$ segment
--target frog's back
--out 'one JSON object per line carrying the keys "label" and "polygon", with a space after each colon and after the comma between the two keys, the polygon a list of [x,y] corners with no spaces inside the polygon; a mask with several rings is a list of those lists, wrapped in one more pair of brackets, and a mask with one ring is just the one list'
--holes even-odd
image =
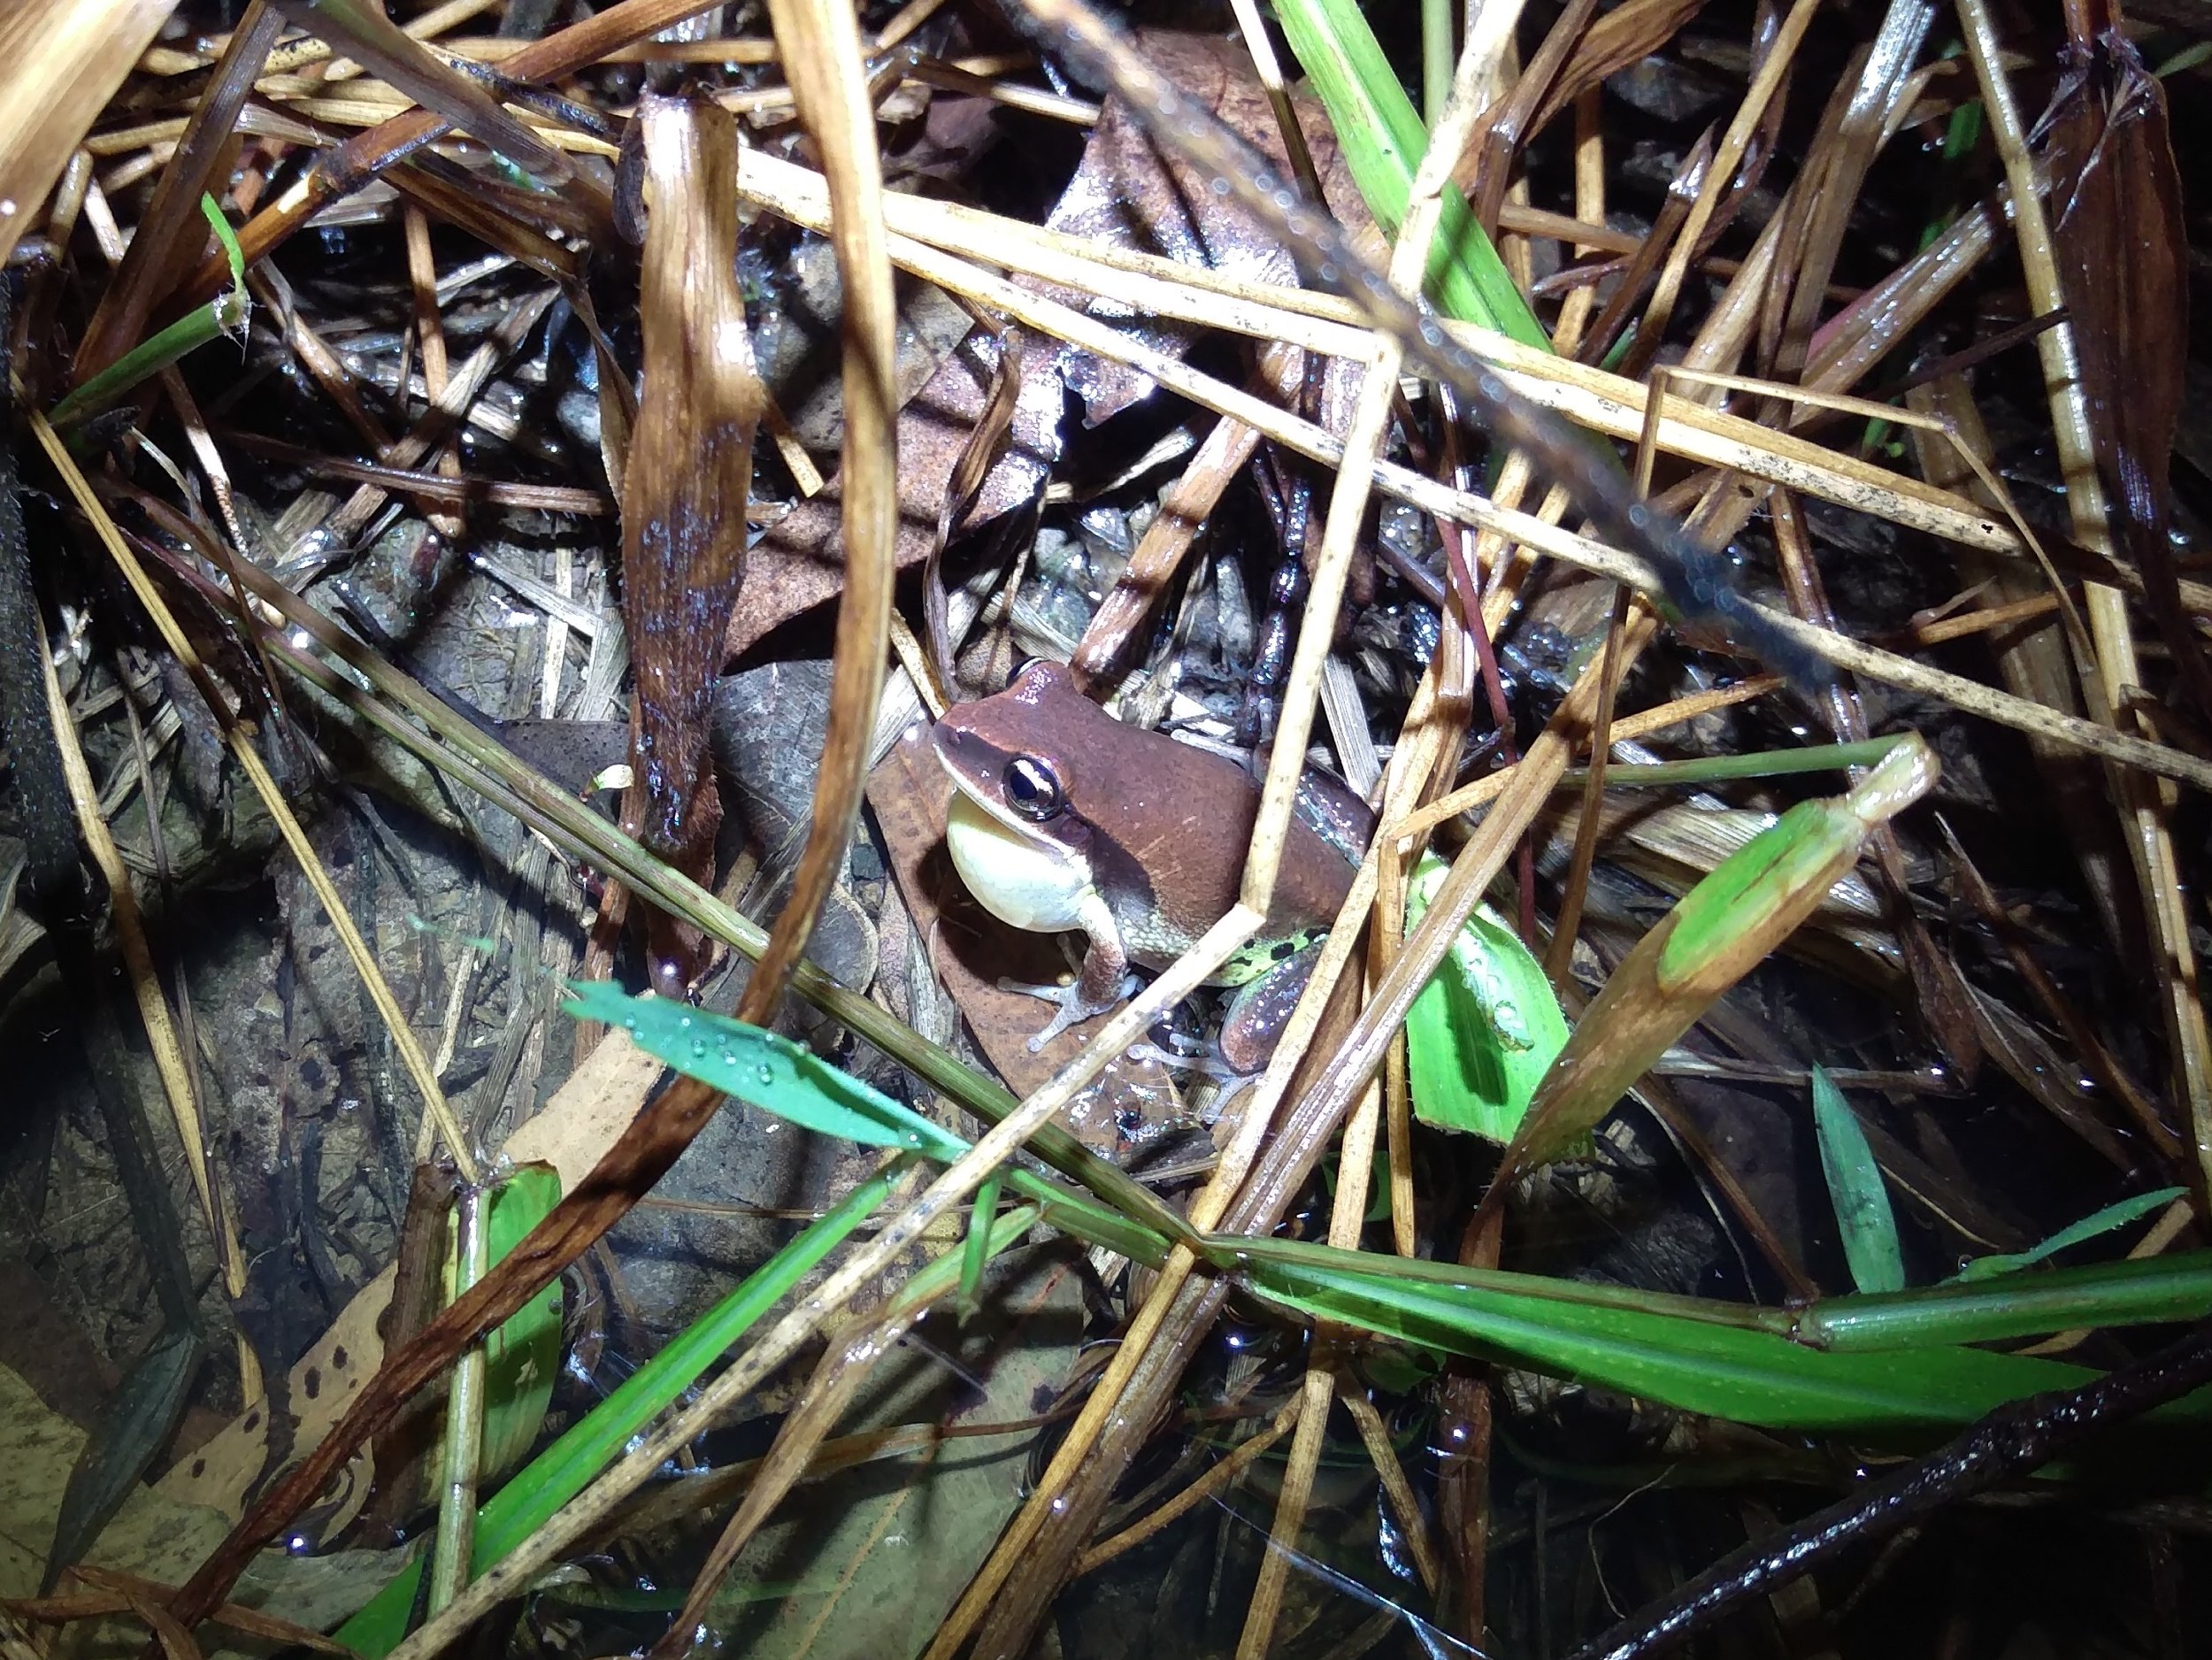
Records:
{"label": "frog's back", "polygon": [[[1234,762],[1169,739],[1147,750],[1144,766],[1110,786],[1113,823],[1094,823],[1093,880],[1110,898],[1133,960],[1148,968],[1165,967],[1235,903],[1262,794],[1257,782]],[[1263,943],[1326,930],[1348,892],[1354,871],[1344,857],[1301,819],[1293,818]]]}

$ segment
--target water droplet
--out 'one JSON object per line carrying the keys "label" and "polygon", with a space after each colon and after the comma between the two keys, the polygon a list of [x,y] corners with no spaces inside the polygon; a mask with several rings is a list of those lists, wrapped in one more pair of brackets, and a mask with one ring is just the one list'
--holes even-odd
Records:
{"label": "water droplet", "polygon": [[1494,1033],[1502,1045],[1518,1050],[1526,1050],[1533,1046],[1526,1023],[1516,1003],[1501,1000],[1492,1007],[1490,1018]]}
{"label": "water droplet", "polygon": [[707,1046],[703,1038],[695,1037],[690,1043],[690,1052],[695,1059],[704,1057]]}
{"label": "water droplet", "polygon": [[773,1068],[767,1063],[764,1061],[756,1067],[756,1076],[760,1084],[766,1085],[773,1083],[775,1077]]}

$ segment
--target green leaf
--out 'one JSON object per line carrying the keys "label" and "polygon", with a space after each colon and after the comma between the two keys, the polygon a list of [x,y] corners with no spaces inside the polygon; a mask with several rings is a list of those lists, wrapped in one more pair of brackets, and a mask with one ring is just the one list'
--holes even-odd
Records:
{"label": "green leaf", "polygon": [[[488,1477],[512,1469],[527,1453],[543,1421],[559,1364],[562,1332],[561,1282],[557,1278],[494,1331],[485,1342],[487,1366],[482,1468]],[[560,1180],[550,1165],[534,1164],[520,1167],[491,1195],[488,1249],[491,1262],[500,1261],[551,1210],[560,1197]],[[448,1284],[450,1290],[452,1264],[448,1261]]]}
{"label": "green leaf", "polygon": [[[1247,1264],[1248,1281],[1263,1296],[1308,1313],[1455,1354],[1515,1364],[1694,1412],[1775,1428],[1829,1432],[1964,1424],[2006,1401],[2047,1390],[2075,1387],[2093,1375],[2085,1369],[2039,1358],[1955,1347],[1843,1353],[1810,1349],[1771,1333],[1640,1311],[1470,1287],[1448,1287],[1389,1271],[1347,1272],[1315,1262],[1256,1256]],[[2191,1397],[2199,1416],[2212,1402]]]}
{"label": "green leaf", "polygon": [[[1538,1085],[1566,1041],[1570,1029],[1541,966],[1502,919],[1485,905],[1471,915],[1434,976],[1417,996],[1407,1019],[1409,1083],[1415,1116],[1437,1128],[1471,1133],[1502,1144],[1511,1140]],[[1406,920],[1409,933],[1422,917],[1449,868],[1432,855],[1423,859],[1409,889]]]}
{"label": "green leaf", "polygon": [[972,1312],[978,1307],[982,1280],[991,1257],[990,1243],[993,1219],[997,1215],[1002,1184],[1002,1171],[994,1170],[977,1188],[972,1202],[963,1252],[959,1298],[963,1310]]}
{"label": "green leaf", "polygon": [[1993,1276],[1899,1293],[1824,1299],[1789,1314],[1791,1326],[1799,1340],[1822,1348],[1859,1349],[1909,1348],[1935,1343],[1996,1341],[2074,1329],[2196,1321],[2212,1313],[2212,1251],[2199,1250],[2149,1258],[2048,1269],[2032,1275]]}
{"label": "green leaf", "polygon": [[2025,1251],[1982,1257],[1966,1264],[1949,1283],[1969,1282],[1994,1277],[2038,1264],[2062,1250],[2129,1224],[2183,1197],[2186,1190],[2179,1187],[2170,1187],[2122,1200],[2076,1222]]}
{"label": "green leaf", "polygon": [[1884,1180],[1859,1120],[1827,1073],[1816,1065],[1811,1072],[1811,1095],[1822,1166],[1839,1224],[1844,1251],[1858,1290],[1870,1294],[1902,1290],[1905,1281],[1901,1243]]}
{"label": "green leaf", "polygon": [[[1353,177],[1379,227],[1394,238],[1405,212],[1414,173],[1427,141],[1426,129],[1354,0],[1278,0],[1276,13],[1293,50],[1328,113]],[[1427,263],[1425,288],[1445,315],[1502,332],[1524,344],[1549,351],[1548,337],[1455,188],[1446,186],[1440,225]]]}
{"label": "green leaf", "polygon": [[626,994],[611,981],[569,981],[572,996],[564,1006],[572,1015],[622,1027],[640,1048],[687,1075],[804,1128],[866,1145],[907,1149],[948,1163],[961,1157],[969,1144],[941,1126],[841,1072],[803,1046],[770,1032],[670,999]]}
{"label": "green leaf", "polygon": [[[802,1045],[721,1015],[649,995],[631,996],[609,981],[571,981],[572,997],[564,1006],[572,1015],[622,1026],[639,1046],[682,1072],[800,1126],[861,1143],[912,1150],[941,1163],[953,1163],[968,1151],[971,1144],[959,1135],[837,1069]],[[1164,1262],[1167,1246],[1161,1232],[1025,1168],[1009,1166],[1006,1179],[1016,1191],[1041,1202],[1051,1224],[1149,1265]]]}

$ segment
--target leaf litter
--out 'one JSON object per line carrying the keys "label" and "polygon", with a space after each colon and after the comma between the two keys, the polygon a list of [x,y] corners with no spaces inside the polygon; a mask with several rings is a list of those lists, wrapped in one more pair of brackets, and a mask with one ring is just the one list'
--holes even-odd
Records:
{"label": "leaf litter", "polygon": [[[23,410],[45,411],[165,322],[214,298],[231,273],[193,211],[203,192],[238,227],[254,304],[243,350],[214,342],[80,425],[83,503],[62,509],[27,431],[13,435],[30,488],[9,681],[35,688],[42,654],[88,758],[145,945],[119,911],[94,952],[144,950],[157,975],[103,1028],[60,999],[51,964],[109,901],[50,872],[8,887],[9,1042],[22,1055],[35,1130],[9,1156],[29,1201],[0,1249],[36,1274],[120,1374],[151,1355],[194,1355],[174,1430],[117,1395],[111,1463],[190,1472],[234,1520],[262,1484],[261,1511],[323,1549],[357,1539],[362,1494],[265,1479],[329,1433],[375,1345],[334,1319],[398,1256],[426,1095],[394,1067],[391,1007],[488,1153],[570,1066],[557,980],[580,964],[636,981],[648,918],[670,988],[727,1008],[756,948],[727,908],[830,907],[800,988],[834,1021],[807,1028],[831,1059],[921,1108],[1004,1111],[946,1045],[1022,1095],[1086,1063],[1103,1016],[1031,1057],[1033,1000],[996,982],[1053,978],[1057,948],[1009,935],[930,873],[946,784],[926,752],[894,746],[936,699],[993,691],[1023,652],[1073,660],[1124,717],[1229,745],[1253,719],[1247,682],[1324,713],[1317,751],[1383,807],[1398,883],[1417,840],[1500,874],[1495,915],[1553,968],[1575,1037],[1536,1093],[1571,1095],[1584,1054],[1628,1052],[1540,1157],[1493,1157],[1423,1126],[1424,1064],[1387,1064],[1387,1003],[1209,1126],[1154,1061],[1117,1057],[1073,1119],[1064,1173],[1166,1227],[1100,1156],[1126,1160],[1205,1226],[1747,1307],[1863,1288],[1970,1281],[2028,1297],[2059,1261],[2187,1264],[2212,1104],[2196,997],[2202,722],[2208,703],[2186,388],[2203,187],[2188,19],[2070,12],[2000,35],[1978,5],[1879,18],[1630,2],[1533,10],[1446,171],[1548,325],[1621,348],[1619,377],[1473,336],[1511,386],[1619,444],[1658,509],[1689,520],[1694,547],[1630,517],[1618,487],[1568,457],[1578,503],[1526,489],[1419,369],[1479,404],[1467,337],[1423,337],[1377,442],[1389,498],[1350,553],[1325,682],[1286,670],[1374,323],[1409,314],[1299,286],[1302,260],[1379,242],[1338,140],[1341,112],[1286,66],[1332,229],[1303,242],[1218,192],[1200,123],[1119,97],[979,5],[863,9],[886,250],[941,308],[895,397],[897,569],[931,567],[876,708],[826,688],[854,679],[835,398],[795,428],[800,380],[713,382],[799,296],[833,134],[784,81],[762,19],[740,41],[688,28],[676,4],[251,8],[226,37],[191,5],[142,33],[31,35],[11,71],[34,113],[1,165]],[[1637,1475],[1727,1465],[1747,1505],[1816,1512],[1839,1479],[1799,1450],[1678,1403],[1695,1370],[1609,1370],[1558,1331],[1540,1343],[1363,1282],[1263,1315],[1215,1272],[1035,1243],[981,1298],[1033,1333],[1050,1286],[1048,1341],[933,1313],[891,1351],[822,1371],[872,1426],[962,1419],[980,1454],[956,1487],[943,1452],[883,1465],[869,1495],[800,1492],[708,1607],[725,1638],[940,1654],[1022,1651],[1056,1609],[1064,1643],[1203,1653],[1301,1641],[1386,1648],[1447,1632],[1512,1647],[1594,1639],[1587,1590],[1657,1606],[1744,1540],[1743,1518]],[[500,1272],[487,1311],[560,1264],[591,1311],[569,1334],[548,1427],[589,1404],[584,1380],[643,1355],[867,1170],[867,1157],[679,1085],[558,1249]],[[1651,967],[1745,842],[1839,783],[1713,776],[1640,784],[1639,765],[1919,732],[1941,765],[1927,798],[1801,892],[1686,1003],[1689,972]],[[1136,44],[1197,108],[1293,176],[1276,113],[1234,38],[1151,30]],[[2062,1643],[2116,1628],[2116,1579],[2063,1564],[2000,1605],[1969,1579],[1943,1591],[1955,1620]],[[1311,1409],[1216,1502],[1070,1581],[1078,1554],[1193,1484],[1296,1402],[1384,1413],[1357,1443]],[[1878,1651],[1926,1630],[1901,1587],[1932,1553],[1910,1548],[1902,1581],[1808,1583],[1840,1652]],[[224,592],[242,557],[367,644],[375,691],[298,655],[334,648],[296,615],[288,634]],[[2070,1364],[2124,1368],[2109,1395],[2147,1407],[2164,1373],[2092,1308],[2056,1313],[2043,1347]],[[96,1079],[142,1123],[177,1213],[125,1203],[107,1173],[117,1119],[85,1111]],[[833,703],[872,811],[845,852],[804,765]],[[2185,1588],[2193,1546],[2167,1519],[2149,1523],[2159,1641],[2183,1648],[2207,1616]],[[1440,1502],[1439,1583],[1397,1577],[1372,1500]],[[145,1264],[176,1254],[201,1288],[204,1360],[144,1315]],[[868,1577],[932,1502],[976,1523],[886,1598]],[[292,862],[303,844],[367,941],[389,994],[372,995]],[[2008,1583],[2052,1547],[2013,1529],[1975,1536],[1939,1510],[1927,1524],[1962,1559],[2002,1561]],[[245,709],[269,790],[301,807],[290,852],[219,733]],[[188,1084],[138,1058],[102,1068],[84,1034],[167,1019],[152,1053],[186,1057]],[[636,1633],[681,1600],[630,1594],[531,1606]],[[666,1578],[696,1535],[665,1515],[624,1540],[625,1572]],[[142,606],[172,606],[213,666],[217,702],[166,660]],[[802,1375],[749,1397],[753,1423],[833,1429]],[[99,576],[95,502],[149,565],[155,600]],[[2079,429],[2053,442],[2046,364],[2062,332],[2080,369]],[[938,1402],[915,1383],[995,1356],[1013,1392]],[[1607,775],[1533,786],[1574,759],[1601,697],[1616,726]],[[1617,584],[1666,612],[1602,666]],[[1355,1110],[1372,1071],[1414,1095],[1391,1134]],[[672,165],[644,111],[681,106],[706,150]],[[1097,1405],[1025,1475],[1033,1431],[991,1427]],[[647,278],[615,233],[641,157]],[[1345,61],[1418,68],[1409,41],[1346,36]],[[405,1363],[426,1379],[471,1323],[449,1318]],[[1981,1397],[1968,1350],[1913,1375]],[[1908,1458],[1926,1441],[1832,1438],[1825,1451]],[[46,714],[4,710],[17,778]],[[652,236],[687,223],[697,239],[653,282]],[[1547,421],[1514,413],[1500,437],[1550,454]],[[2047,245],[2007,189],[2047,190]],[[1778,1398],[1706,1410],[1802,1422]],[[1102,1379],[1080,1339],[1127,1334]],[[1661,1529],[1686,1542],[1667,1564],[1635,1542]],[[164,1587],[197,1563],[129,1564]]]}

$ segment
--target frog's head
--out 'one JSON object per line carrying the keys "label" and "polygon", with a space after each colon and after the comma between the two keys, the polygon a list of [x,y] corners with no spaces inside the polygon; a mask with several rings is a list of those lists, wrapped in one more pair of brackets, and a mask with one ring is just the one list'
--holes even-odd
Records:
{"label": "frog's head", "polygon": [[948,848],[962,879],[987,910],[1011,926],[1041,933],[1080,928],[1085,901],[1094,892],[1083,779],[1087,757],[1126,731],[1077,690],[1065,666],[1041,659],[1025,667],[1004,692],[949,710],[932,734],[937,755],[956,788],[948,815]]}

